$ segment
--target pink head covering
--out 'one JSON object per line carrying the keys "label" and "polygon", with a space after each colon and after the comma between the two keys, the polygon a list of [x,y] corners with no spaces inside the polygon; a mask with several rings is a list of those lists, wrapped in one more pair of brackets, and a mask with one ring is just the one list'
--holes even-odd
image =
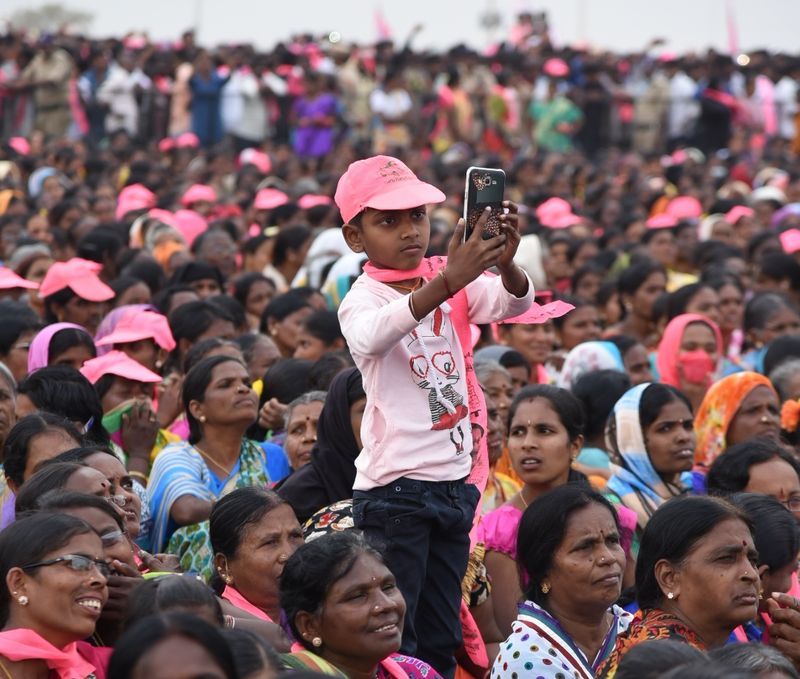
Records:
{"label": "pink head covering", "polygon": [[102,269],[102,265],[92,261],[79,258],[73,258],[65,262],[55,262],[48,270],[39,288],[39,295],[44,298],[69,287],[79,298],[94,302],[100,302],[112,299],[115,295],[114,291],[101,281],[98,274]]}
{"label": "pink head covering", "polygon": [[176,345],[166,317],[153,311],[134,310],[128,309],[119,320],[112,332],[96,342],[97,346],[108,346],[139,341],[145,339],[152,339],[161,348],[167,351],[172,351]]}
{"label": "pink head covering", "polygon": [[27,139],[23,137],[17,136],[9,139],[8,144],[12,149],[22,156],[26,156],[30,154],[31,150],[30,144]]}
{"label": "pink head covering", "polygon": [[330,196],[310,194],[304,194],[298,201],[298,206],[302,209],[310,209],[322,205],[331,205],[333,202]]}
{"label": "pink head covering", "polygon": [[755,214],[753,209],[747,206],[737,205],[730,209],[725,215],[725,220],[732,225],[736,225],[739,220],[744,217],[751,217]]}
{"label": "pink head covering", "polygon": [[154,193],[141,184],[135,184],[124,187],[120,192],[117,201],[117,207],[115,213],[115,219],[120,220],[129,212],[137,210],[154,208],[156,205],[156,197]]}
{"label": "pink head covering", "polygon": [[779,238],[784,251],[788,254],[793,254],[800,250],[800,230],[796,228],[792,228],[780,234]]}
{"label": "pink head covering", "polygon": [[194,203],[199,202],[208,202],[215,203],[217,200],[217,196],[216,192],[211,186],[199,184],[194,184],[184,193],[180,201],[182,206],[188,208]]}
{"label": "pink head covering", "polygon": [[156,383],[161,382],[161,377],[125,354],[124,352],[114,350],[100,357],[86,361],[80,371],[93,385],[104,375],[110,374],[134,381],[148,383]]}
{"label": "pink head covering", "polygon": [[134,304],[120,306],[113,309],[104,317],[98,327],[94,338],[98,356],[103,355],[111,350],[111,346],[102,343],[103,339],[114,332],[121,319],[129,313],[147,311],[156,311],[155,307],[149,304]]}
{"label": "pink head covering", "polygon": [[345,222],[349,222],[355,216],[367,208],[382,210],[404,210],[431,203],[441,203],[447,198],[438,188],[422,181],[402,161],[388,156],[380,155],[353,162],[339,180],[335,194],[335,201]]}
{"label": "pink head covering", "polygon": [[261,173],[265,175],[269,174],[272,168],[272,164],[268,155],[262,151],[254,148],[245,148],[239,155],[238,160],[240,167],[249,164],[254,165]]}
{"label": "pink head covering", "polygon": [[678,220],[687,219],[698,219],[703,213],[702,205],[697,199],[691,196],[678,196],[670,201],[666,209],[666,213]]}
{"label": "pink head covering", "polygon": [[255,197],[253,207],[258,210],[270,210],[285,204],[289,203],[289,198],[287,194],[277,189],[271,188],[265,188],[258,191]]}
{"label": "pink head covering", "polygon": [[707,317],[699,314],[682,314],[671,320],[666,327],[657,351],[656,365],[659,373],[659,378],[661,382],[677,388],[681,387],[677,363],[683,336],[687,326],[696,322],[704,323],[712,329],[716,340],[718,357],[723,355],[723,342],[720,330],[716,324]]}
{"label": "pink head covering", "polygon": [[569,66],[563,59],[557,58],[550,58],[545,61],[543,68],[544,74],[551,77],[561,78],[566,77],[569,73]]}
{"label": "pink head covering", "polygon": [[91,340],[91,334],[83,327],[76,324],[63,322],[51,324],[42,329],[33,339],[30,346],[28,356],[28,372],[30,373],[40,368],[46,367],[49,363],[49,348],[53,337],[62,330],[73,329],[86,333],[87,337]]}
{"label": "pink head covering", "polygon": [[0,289],[4,290],[9,289],[16,289],[20,288],[29,289],[39,289],[39,284],[32,281],[28,281],[17,274],[10,268],[4,266],[0,268]]}
{"label": "pink head covering", "polygon": [[181,234],[189,247],[200,234],[207,230],[208,225],[205,219],[200,215],[194,211],[182,209],[175,212],[173,216],[177,229]]}
{"label": "pink head covering", "polygon": [[678,223],[675,217],[666,213],[662,213],[649,218],[645,223],[647,228],[652,229],[668,228],[675,227]]}
{"label": "pink head covering", "polygon": [[200,144],[199,139],[196,134],[188,131],[177,136],[175,140],[175,146],[178,148],[199,148]]}

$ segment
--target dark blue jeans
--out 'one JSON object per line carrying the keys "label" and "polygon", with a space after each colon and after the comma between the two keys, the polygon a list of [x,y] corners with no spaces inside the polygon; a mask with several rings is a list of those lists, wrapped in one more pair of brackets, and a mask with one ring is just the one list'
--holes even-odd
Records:
{"label": "dark blue jeans", "polygon": [[459,616],[461,597],[461,584],[467,565],[470,544],[469,535],[480,494],[476,487],[463,481],[430,482],[401,478],[386,486],[364,491],[355,491],[353,499],[354,522],[375,544],[383,548],[387,564],[394,574],[407,605],[401,652],[424,660],[445,677],[453,677],[455,672],[454,654],[462,640]]}

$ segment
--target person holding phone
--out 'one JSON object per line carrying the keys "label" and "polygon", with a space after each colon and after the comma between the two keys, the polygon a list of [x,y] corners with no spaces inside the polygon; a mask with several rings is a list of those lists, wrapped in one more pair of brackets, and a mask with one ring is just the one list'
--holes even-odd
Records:
{"label": "person holding phone", "polygon": [[706,393],[718,375],[723,351],[722,335],[717,325],[709,318],[700,314],[682,314],[671,320],[666,327],[657,351],[656,364],[661,382],[679,389],[687,396],[695,410],[699,407]]}
{"label": "person holding phone", "polygon": [[[342,332],[363,378],[367,402],[361,427],[362,450],[357,459],[352,508],[356,527],[385,544],[387,564],[396,576],[407,605],[401,652],[424,659],[446,678],[455,675],[454,653],[461,643],[459,616],[462,580],[469,555],[471,527],[481,490],[467,481],[472,469],[472,413],[485,410],[471,363],[469,325],[513,317],[527,311],[533,300],[533,284],[513,260],[520,239],[516,204],[503,200],[497,237],[482,238],[491,210],[487,207],[476,222],[470,238],[464,239],[466,220],[459,220],[449,244],[447,261],[425,258],[431,232],[426,205],[445,201],[445,193],[419,179],[401,160],[382,155],[352,163],[339,181],[335,198],[343,219],[343,234],[350,250],[367,253],[369,261],[338,309]],[[497,267],[498,277],[482,275],[490,267]]]}

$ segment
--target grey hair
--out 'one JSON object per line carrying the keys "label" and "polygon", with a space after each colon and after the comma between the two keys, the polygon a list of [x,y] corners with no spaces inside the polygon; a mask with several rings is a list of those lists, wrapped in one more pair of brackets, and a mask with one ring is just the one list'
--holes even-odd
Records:
{"label": "grey hair", "polygon": [[788,400],[795,395],[789,393],[789,385],[790,381],[800,370],[800,358],[794,358],[783,361],[770,372],[769,378],[779,395],[782,402]]}
{"label": "grey hair", "polygon": [[17,390],[17,383],[8,367],[4,363],[0,362],[0,377],[4,378],[11,390],[13,396],[16,396]]}
{"label": "grey hair", "polygon": [[781,674],[786,677],[796,679],[800,676],[794,666],[781,652],[774,648],[760,643],[739,643],[724,646],[709,652],[710,659],[732,668],[748,670],[759,674],[769,672]]}
{"label": "grey hair", "polygon": [[486,380],[490,379],[493,375],[500,374],[510,380],[512,379],[509,371],[496,360],[481,360],[474,363],[474,370],[480,384],[483,385]]}
{"label": "grey hair", "polygon": [[287,428],[293,412],[296,407],[302,405],[306,405],[313,402],[325,402],[327,394],[325,391],[317,390],[313,390],[305,393],[295,399],[288,404],[284,419],[284,428]]}

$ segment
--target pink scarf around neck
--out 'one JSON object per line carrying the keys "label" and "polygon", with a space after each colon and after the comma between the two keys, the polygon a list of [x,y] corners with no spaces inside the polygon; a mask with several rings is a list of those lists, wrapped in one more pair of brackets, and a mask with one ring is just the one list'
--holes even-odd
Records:
{"label": "pink scarf around neck", "polygon": [[271,618],[262,610],[251,603],[246,599],[236,589],[231,586],[226,586],[222,594],[222,598],[227,600],[236,607],[252,615],[257,618],[265,621],[272,622]]}
{"label": "pink scarf around neck", "polygon": [[0,655],[13,662],[29,660],[43,660],[51,671],[55,672],[59,679],[83,679],[96,673],[96,668],[79,653],[77,643],[72,643],[61,649],[56,648],[32,629],[18,628],[0,632]]}

